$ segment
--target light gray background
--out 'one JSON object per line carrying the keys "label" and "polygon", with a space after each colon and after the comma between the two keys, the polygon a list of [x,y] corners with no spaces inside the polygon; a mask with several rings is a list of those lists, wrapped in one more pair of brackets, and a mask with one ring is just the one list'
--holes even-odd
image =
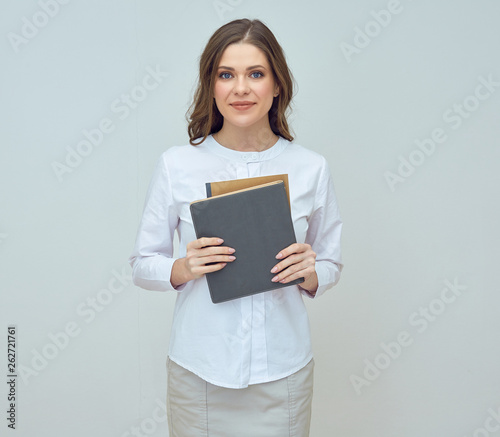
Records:
{"label": "light gray background", "polygon": [[[166,388],[165,364],[175,293],[146,292],[131,285],[127,260],[132,249],[145,195],[155,163],[164,149],[188,142],[184,114],[190,102],[197,75],[198,57],[211,34],[222,24],[238,17],[260,18],[272,29],[282,46],[299,86],[290,120],[298,143],[325,155],[330,163],[344,224],[343,242],[344,269],[340,284],[316,301],[308,301],[316,363],[312,437],[458,437],[500,435],[500,421],[498,244],[499,198],[500,4],[495,0],[465,1],[268,1],[260,0],[123,1],[68,1],[49,17],[43,10],[45,2],[2,0],[1,29],[0,219],[1,357],[3,375],[7,376],[7,324],[17,324],[18,364],[25,367],[18,381],[18,430],[7,430],[6,413],[2,413],[1,434],[21,436],[90,436],[169,435],[159,405],[164,401]],[[84,139],[82,129],[93,130],[107,117],[115,127],[91,153],[59,180],[52,166]],[[112,107],[114,101],[141,84],[150,67],[168,73],[124,119]],[[401,158],[410,158],[424,161],[390,189],[385,172],[397,174]],[[428,155],[418,154],[415,141],[428,138],[439,127],[447,138]],[[371,33],[369,44],[349,56],[341,48],[355,45],[356,28]],[[36,34],[16,46],[13,32],[22,38],[33,20],[41,24]],[[403,334],[412,342],[384,356],[383,344],[391,345]],[[375,24],[374,12],[396,9],[386,27]],[[453,122],[442,116],[465,102],[469,110]],[[497,84],[480,90],[483,101],[473,97],[481,77]],[[460,285],[460,295],[442,294],[446,281]],[[383,368],[367,379],[364,371],[376,362]],[[2,412],[7,410],[6,383],[0,390]],[[420,311],[427,308],[435,319],[425,325]],[[366,384],[355,390],[354,377],[365,378]],[[88,299],[101,299],[93,309]],[[73,337],[61,333],[69,326]]]}

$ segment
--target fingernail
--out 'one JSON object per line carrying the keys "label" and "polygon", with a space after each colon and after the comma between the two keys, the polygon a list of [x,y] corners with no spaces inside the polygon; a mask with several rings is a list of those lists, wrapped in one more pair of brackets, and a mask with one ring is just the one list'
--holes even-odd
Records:
{"label": "fingernail", "polygon": [[217,241],[219,243],[223,243],[224,240],[219,238]]}
{"label": "fingernail", "polygon": [[277,272],[277,267],[274,267],[271,271],[271,273],[273,273]]}
{"label": "fingernail", "polygon": [[275,276],[272,280],[272,282],[277,282],[278,278],[278,276]]}
{"label": "fingernail", "polygon": [[229,248],[228,251],[230,253],[234,253],[235,251],[235,249],[231,248]]}
{"label": "fingernail", "polygon": [[281,257],[283,256],[281,252],[275,257],[279,259],[279,258],[283,258]]}
{"label": "fingernail", "polygon": [[236,259],[236,257],[234,256],[230,256],[229,258],[231,261]]}

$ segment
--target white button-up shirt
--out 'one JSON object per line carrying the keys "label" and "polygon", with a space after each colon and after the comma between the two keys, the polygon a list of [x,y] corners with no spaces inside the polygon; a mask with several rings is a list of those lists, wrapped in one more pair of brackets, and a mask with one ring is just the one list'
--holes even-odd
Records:
{"label": "white button-up shirt", "polygon": [[[161,291],[173,290],[177,292],[168,354],[173,361],[215,385],[231,388],[241,388],[286,377],[304,367],[312,357],[309,322],[303,296],[316,299],[338,282],[342,268],[340,241],[342,224],[327,160],[321,155],[280,137],[272,147],[261,152],[241,152],[221,146],[211,135],[199,146],[186,145],[171,147],[163,153],[157,165],[149,187],[134,250],[129,259],[133,272],[134,284],[145,289]],[[173,252],[174,231],[177,230],[179,238],[179,258],[185,257],[187,244],[196,238],[189,207],[191,201],[206,198],[205,183],[218,181],[288,173],[292,218],[297,242],[310,244],[317,255],[315,268],[318,278],[318,288],[314,297],[298,285],[294,285],[216,304],[212,303],[205,275],[174,288],[169,280],[174,261]]]}

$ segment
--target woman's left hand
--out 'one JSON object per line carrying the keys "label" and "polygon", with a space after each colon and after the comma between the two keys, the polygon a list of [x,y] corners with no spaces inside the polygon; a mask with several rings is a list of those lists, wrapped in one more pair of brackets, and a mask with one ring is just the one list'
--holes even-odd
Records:
{"label": "woman's left hand", "polygon": [[316,254],[309,244],[295,243],[280,251],[276,258],[283,260],[274,266],[270,273],[276,273],[272,280],[274,282],[287,283],[303,276],[304,282],[299,285],[314,295],[318,285],[317,275],[315,270]]}

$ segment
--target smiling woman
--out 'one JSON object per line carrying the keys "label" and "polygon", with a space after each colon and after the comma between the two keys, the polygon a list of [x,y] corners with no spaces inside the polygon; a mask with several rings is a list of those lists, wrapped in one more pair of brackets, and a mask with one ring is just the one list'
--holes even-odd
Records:
{"label": "smiling woman", "polygon": [[[234,144],[234,126],[245,127],[246,136],[253,139],[245,145],[255,144],[260,139],[260,147],[266,147],[275,142],[278,136],[293,141],[287,122],[287,113],[293,94],[293,75],[289,69],[282,49],[272,32],[260,20],[235,20],[223,26],[210,38],[200,58],[199,76],[200,80],[191,106],[188,111],[188,129],[191,145],[201,144],[209,135],[217,133],[216,140],[225,141],[223,145]],[[234,114],[237,109],[242,109],[247,120],[226,119],[226,115]],[[249,108],[238,106],[237,102],[248,102],[256,106],[246,113]],[[194,142],[201,137],[201,142]]]}
{"label": "smiling woman", "polygon": [[[271,69],[264,53],[254,45],[240,42],[229,45],[223,53],[218,69],[219,73],[215,83],[214,98],[218,110],[223,117],[223,125],[216,138],[219,143],[226,146],[233,143],[230,139],[235,137],[235,130],[242,128],[250,128],[254,131],[271,131],[268,114],[272,106],[274,97],[279,96],[279,87],[274,78]],[[267,144],[262,147],[267,148],[271,145]]]}
{"label": "smiling woman", "polygon": [[[281,47],[270,30],[259,20],[242,19],[230,22],[218,29],[209,40],[200,59],[199,83],[188,114],[190,144],[171,147],[161,156],[150,185],[134,251],[130,258],[134,284],[149,290],[177,291],[168,356],[167,413],[171,437],[214,435],[218,437],[308,436],[310,427],[314,364],[307,311],[303,298],[316,299],[338,282],[343,265],[340,250],[341,220],[328,164],[323,156],[292,142],[286,117],[293,92],[293,81]],[[288,175],[292,221],[297,243],[280,249],[270,270],[269,281],[288,285],[281,288],[216,304],[212,304],[205,275],[221,270],[238,257],[238,252],[216,236],[210,234],[197,239],[189,210],[190,202],[205,197],[205,183],[282,174]],[[174,233],[177,229],[179,237],[179,257],[173,257]],[[289,284],[299,278],[304,278],[300,284]]]}

